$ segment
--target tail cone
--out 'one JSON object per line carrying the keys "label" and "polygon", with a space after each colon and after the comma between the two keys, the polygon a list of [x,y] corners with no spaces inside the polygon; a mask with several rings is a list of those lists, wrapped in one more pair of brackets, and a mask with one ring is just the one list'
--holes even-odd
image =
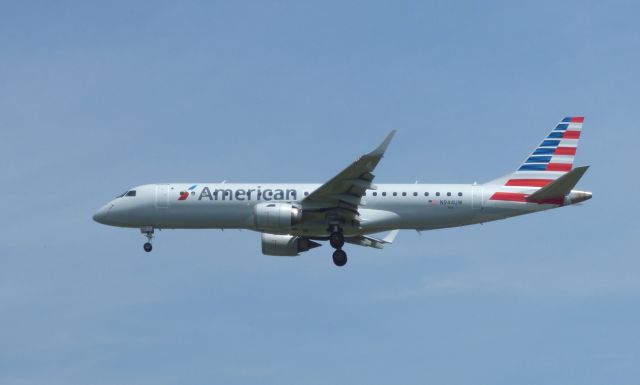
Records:
{"label": "tail cone", "polygon": [[592,198],[592,193],[590,192],[583,191],[579,191],[573,190],[575,191],[572,191],[569,197],[572,204],[574,204],[582,202],[588,200]]}

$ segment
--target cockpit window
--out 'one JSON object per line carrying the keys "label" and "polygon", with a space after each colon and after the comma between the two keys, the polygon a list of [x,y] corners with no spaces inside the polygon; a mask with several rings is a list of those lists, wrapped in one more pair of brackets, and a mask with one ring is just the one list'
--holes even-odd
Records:
{"label": "cockpit window", "polygon": [[124,196],[131,197],[135,197],[136,195],[136,190],[129,190],[117,196],[116,199],[119,198],[126,197]]}

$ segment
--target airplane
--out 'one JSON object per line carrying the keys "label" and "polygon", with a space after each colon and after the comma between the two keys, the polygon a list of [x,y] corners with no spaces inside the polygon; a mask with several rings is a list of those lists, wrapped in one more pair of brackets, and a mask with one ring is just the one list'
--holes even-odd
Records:
{"label": "airplane", "polygon": [[[570,205],[586,201],[592,197],[592,193],[573,189],[589,167],[573,167],[574,160],[584,120],[583,116],[563,118],[514,172],[482,184],[373,184],[374,172],[396,132],[392,131],[376,149],[362,156],[324,184],[268,183],[162,183],[137,186],[120,195],[98,210],[92,218],[101,224],[139,229],[147,239],[142,249],[151,252],[155,229],[246,229],[261,232],[262,254],[274,256],[295,256],[319,246],[327,239],[334,250],[332,257],[335,266],[344,266],[347,262],[347,255],[343,248],[345,243],[380,249],[393,242],[399,230],[411,229],[420,231],[478,224]],[[388,231],[388,235],[382,239],[372,235]]]}

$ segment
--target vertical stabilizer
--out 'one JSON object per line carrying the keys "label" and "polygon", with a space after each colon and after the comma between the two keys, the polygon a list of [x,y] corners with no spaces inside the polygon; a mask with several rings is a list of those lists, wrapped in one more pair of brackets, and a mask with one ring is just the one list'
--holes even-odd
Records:
{"label": "vertical stabilizer", "polygon": [[552,130],[524,161],[515,172],[487,183],[518,187],[543,187],[572,170],[584,120],[584,117],[566,117]]}

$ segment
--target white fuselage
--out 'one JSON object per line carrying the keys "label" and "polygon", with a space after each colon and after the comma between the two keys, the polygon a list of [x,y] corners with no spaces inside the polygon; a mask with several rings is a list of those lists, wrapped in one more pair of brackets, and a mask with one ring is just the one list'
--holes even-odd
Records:
{"label": "white fuselage", "polygon": [[[145,185],[134,188],[135,196],[124,196],[116,198],[99,210],[94,217],[99,222],[110,225],[124,227],[146,227],[176,229],[216,228],[225,229],[246,229],[312,237],[323,237],[329,235],[325,221],[305,220],[304,209],[302,222],[289,229],[256,227],[255,205],[266,202],[299,202],[320,186],[320,184],[254,184],[202,183],[196,184],[170,183]],[[499,187],[493,185],[459,184],[378,184],[376,190],[368,190],[357,209],[361,220],[355,225],[343,224],[343,230],[346,236],[368,234],[397,229],[410,229],[425,230],[460,226],[496,220],[557,207],[562,204],[547,204],[495,201],[488,199]],[[571,194],[563,204],[571,204]]]}

